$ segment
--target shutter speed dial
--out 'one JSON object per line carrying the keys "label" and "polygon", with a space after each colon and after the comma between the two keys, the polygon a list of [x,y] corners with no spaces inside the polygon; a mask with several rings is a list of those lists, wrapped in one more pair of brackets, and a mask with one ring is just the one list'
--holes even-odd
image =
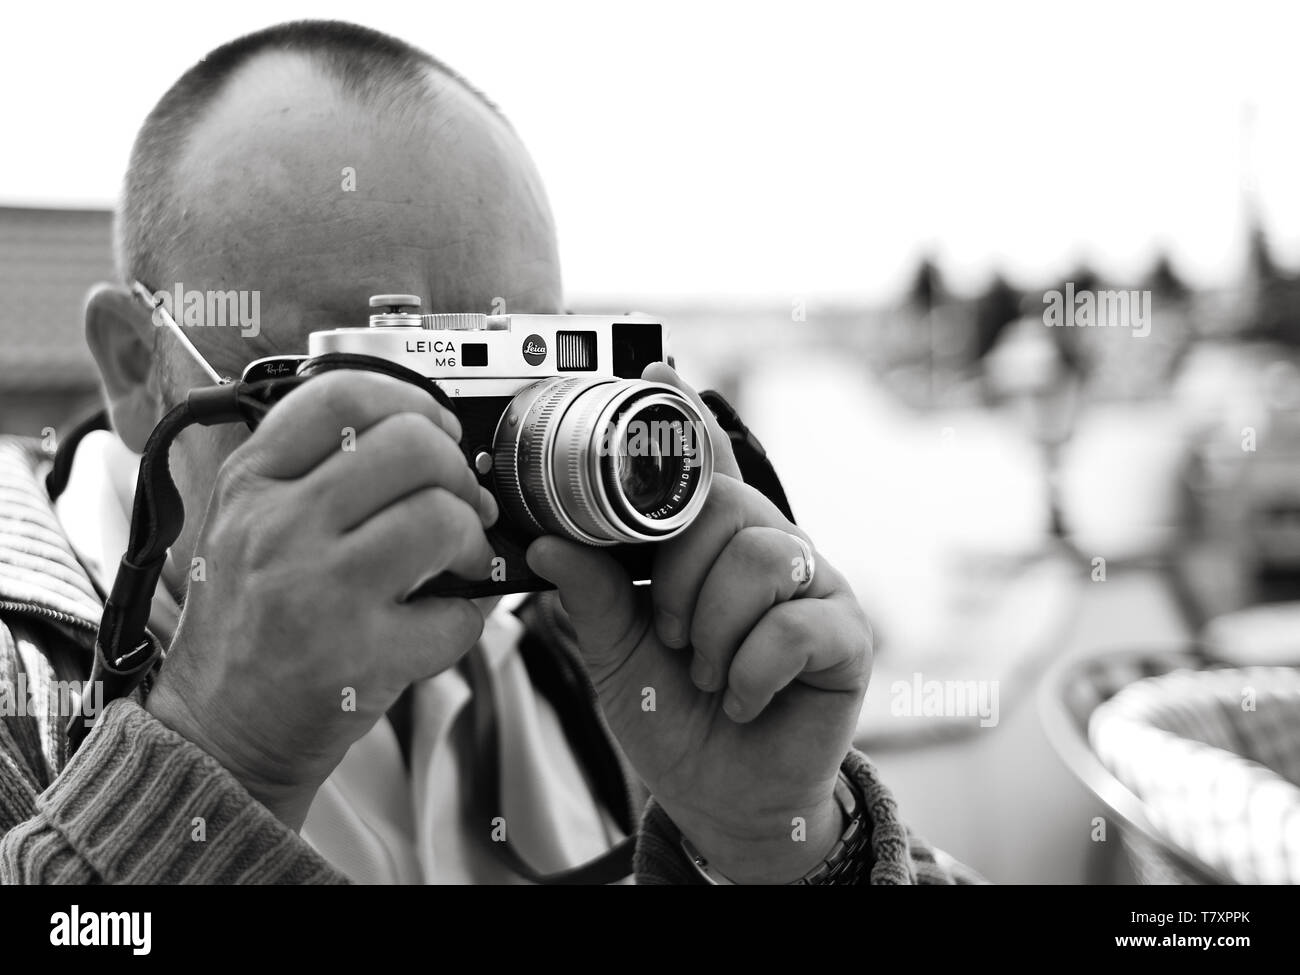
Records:
{"label": "shutter speed dial", "polygon": [[428,314],[421,316],[423,328],[433,330],[474,331],[480,331],[488,328],[486,315],[471,313],[445,313],[441,314]]}
{"label": "shutter speed dial", "polygon": [[509,317],[504,315],[489,315],[477,313],[453,313],[421,314],[421,297],[408,294],[383,294],[370,296],[369,303],[372,312],[369,321],[370,327],[416,327],[428,330],[438,330],[467,332],[509,329]]}

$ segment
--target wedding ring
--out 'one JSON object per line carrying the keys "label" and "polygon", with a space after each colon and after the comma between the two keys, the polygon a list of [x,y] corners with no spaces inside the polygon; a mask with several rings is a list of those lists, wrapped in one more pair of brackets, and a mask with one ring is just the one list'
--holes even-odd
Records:
{"label": "wedding ring", "polygon": [[801,555],[792,560],[792,576],[798,584],[794,592],[793,597],[802,596],[811,588],[816,570],[816,560],[811,546],[801,537],[793,533],[788,533],[793,540],[797,543],[801,551]]}

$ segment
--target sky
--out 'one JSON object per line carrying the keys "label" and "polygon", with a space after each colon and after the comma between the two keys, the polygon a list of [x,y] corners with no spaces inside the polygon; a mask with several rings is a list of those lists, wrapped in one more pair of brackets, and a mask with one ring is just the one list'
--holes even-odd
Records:
{"label": "sky", "polygon": [[975,289],[996,268],[1025,285],[1058,275],[1083,259],[1113,275],[1138,275],[1164,247],[1185,274],[1207,287],[1231,283],[1242,266],[1245,199],[1255,199],[1280,257],[1300,266],[1300,88],[1295,51],[1300,5],[919,3],[587,2],[261,0],[221,3],[10,4],[0,42],[0,204],[112,205],[136,127],[167,85],[211,47],[249,30],[301,16],[347,19],[388,31],[427,49],[468,77],[503,108],[530,148],[551,194],[569,295],[752,299],[831,298],[881,301],[899,292],[920,254],[933,253],[958,291]]}

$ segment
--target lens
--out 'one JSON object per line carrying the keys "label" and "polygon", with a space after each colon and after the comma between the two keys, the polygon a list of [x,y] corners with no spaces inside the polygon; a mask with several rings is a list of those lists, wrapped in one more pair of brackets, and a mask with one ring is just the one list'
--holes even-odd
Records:
{"label": "lens", "polygon": [[657,454],[648,458],[618,458],[616,470],[620,488],[627,501],[638,513],[647,514],[660,508],[668,498],[672,486],[676,481],[682,463],[671,458],[665,459]]}
{"label": "lens", "polygon": [[681,450],[674,450],[684,426],[680,414],[668,407],[654,406],[640,412],[631,422],[632,432],[621,440],[613,456],[613,471],[621,497],[638,513],[652,517],[671,503],[682,487],[686,458]]}
{"label": "lens", "polygon": [[616,502],[625,505],[638,515],[656,521],[671,518],[693,496],[694,480],[691,465],[695,457],[691,419],[674,403],[665,403],[653,396],[644,399],[625,412],[610,439],[610,463],[608,479]]}
{"label": "lens", "polygon": [[707,495],[713,469],[712,448],[702,416],[690,400],[671,386],[638,380],[563,378],[547,380],[522,390],[511,402],[498,425],[494,449],[494,469],[499,496],[508,515],[535,534],[558,534],[593,545],[662,540],[678,534],[694,520]]}

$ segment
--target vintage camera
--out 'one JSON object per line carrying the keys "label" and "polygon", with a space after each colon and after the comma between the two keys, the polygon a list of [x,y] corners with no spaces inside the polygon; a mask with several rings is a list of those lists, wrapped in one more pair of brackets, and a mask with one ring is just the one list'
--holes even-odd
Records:
{"label": "vintage camera", "polygon": [[677,536],[693,522],[708,495],[715,459],[706,424],[694,402],[674,387],[639,379],[646,365],[667,360],[663,325],[640,316],[421,314],[421,299],[413,295],[371,296],[369,326],[332,328],[311,333],[307,357],[274,357],[249,364],[244,379],[272,378],[331,353],[388,360],[430,379],[450,398],[463,428],[462,449],[473,471],[498,502],[501,517],[487,535],[497,555],[489,580],[463,580],[446,573],[421,586],[413,595],[488,596],[550,587],[530,571],[523,556],[531,540],[549,533],[594,546],[608,546],[637,582],[649,579],[650,544]]}

